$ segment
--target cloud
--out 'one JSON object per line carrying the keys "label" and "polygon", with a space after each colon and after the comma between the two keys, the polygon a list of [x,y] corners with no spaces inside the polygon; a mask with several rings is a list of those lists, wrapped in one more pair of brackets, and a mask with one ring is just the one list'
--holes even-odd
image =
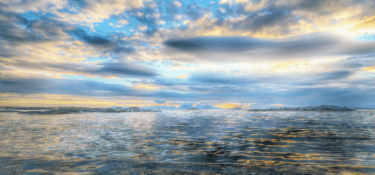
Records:
{"label": "cloud", "polygon": [[102,19],[107,19],[112,15],[116,15],[122,13],[126,10],[135,9],[143,7],[145,1],[141,0],[111,0],[107,1],[97,0],[91,0],[89,1],[85,1],[86,3],[85,7],[80,9],[86,17],[93,21],[94,22],[98,22],[104,20]]}
{"label": "cloud", "polygon": [[158,103],[165,103],[167,101],[163,100],[160,100],[156,99],[155,102]]}
{"label": "cloud", "polygon": [[205,84],[248,84],[254,82],[259,82],[259,79],[246,76],[235,76],[228,74],[217,74],[213,72],[209,74],[200,74],[202,73],[196,74],[188,78],[189,81],[195,83],[197,83],[201,85],[204,83]]}
{"label": "cloud", "polygon": [[252,48],[253,47],[260,47],[264,46],[268,42],[265,40],[257,39],[253,38],[235,37],[202,37],[200,38],[168,40],[163,43],[167,46],[178,49],[178,50],[187,52],[192,51],[190,52],[205,51],[220,51],[222,50],[231,52],[244,51]]}
{"label": "cloud", "polygon": [[[375,6],[375,1],[336,0],[322,1],[296,0],[292,1],[284,0],[235,0],[214,2],[201,6],[193,2],[171,0],[163,5],[160,1],[142,0],[111,0],[107,1],[97,0],[90,1],[86,0],[18,0],[12,1],[4,0],[0,6],[0,66],[1,92],[72,94],[144,97],[156,102],[175,101],[190,101],[185,107],[198,106],[198,100],[218,100],[214,104],[224,103],[237,104],[256,102],[271,104],[286,104],[294,103],[310,105],[316,103],[358,104],[365,105],[373,95],[374,85],[371,81],[374,75],[374,65],[375,45],[374,41],[360,42],[354,40],[365,34],[370,36],[375,32],[373,10]],[[170,61],[193,64],[195,69],[188,69],[184,66],[169,69]],[[95,80],[116,83],[125,82],[134,86],[100,83]],[[86,78],[94,81],[67,80],[63,77]],[[29,18],[31,13],[35,18]]]}
{"label": "cloud", "polygon": [[150,84],[144,84],[140,83],[138,84],[137,84],[133,86],[132,87],[136,89],[145,90],[150,90],[152,91],[160,89],[158,88],[160,87]]}
{"label": "cloud", "polygon": [[237,108],[242,108],[241,104],[229,103],[222,103],[224,104],[220,104],[213,106],[215,107],[227,109],[237,109],[235,108],[239,109]]}
{"label": "cloud", "polygon": [[83,41],[97,48],[102,49],[105,51],[107,51],[117,53],[123,52],[128,53],[130,53],[134,51],[134,48],[128,45],[124,47],[119,44],[121,43],[120,41],[116,42],[111,40],[111,39],[106,38],[96,35],[91,35],[87,34],[84,30],[77,28],[77,29],[70,31],[66,31],[77,37]]}
{"label": "cloud", "polygon": [[[338,33],[347,37],[353,38],[367,33],[370,34],[374,32],[371,21],[373,15],[371,7],[375,7],[375,2],[371,1],[347,1],[343,2],[334,0],[330,1],[324,1],[314,2],[311,6],[309,1],[300,0],[296,1],[278,1],[261,0],[257,1],[229,1],[223,4],[212,3],[215,4],[205,8],[195,4],[186,5],[186,9],[181,15],[185,21],[183,30],[179,31],[174,28],[167,32],[172,32],[181,37],[190,36],[188,37],[211,36],[248,36],[266,38],[282,38],[307,34],[314,32],[325,32]],[[165,19],[167,22],[171,19]],[[161,33],[165,33],[164,29]],[[310,7],[310,9],[305,8]]]}
{"label": "cloud", "polygon": [[182,105],[177,108],[180,109],[189,109],[193,108],[202,109],[214,109],[214,107],[213,107],[209,104],[202,104],[189,102],[185,102],[181,104]]}
{"label": "cloud", "polygon": [[375,52],[375,42],[359,42],[346,40],[337,35],[324,33],[316,33],[307,35],[282,39],[265,39],[246,37],[203,37],[187,39],[173,39],[167,40],[163,43],[167,48],[166,53],[172,54],[176,52],[180,52],[189,53],[197,59],[232,61],[246,61],[250,60],[254,61],[269,60],[279,60],[309,58],[338,55],[370,54]]}
{"label": "cloud", "polygon": [[96,73],[106,75],[117,75],[122,76],[120,75],[133,76],[141,76],[145,77],[156,76],[157,74],[155,71],[155,70],[148,68],[147,67],[134,64],[126,63],[101,63],[102,67],[96,70],[93,70],[87,71],[94,74]]}
{"label": "cloud", "polygon": [[16,66],[19,68],[24,68],[37,71],[46,72],[52,72],[54,73],[80,75],[84,74],[87,76],[112,77],[116,76],[121,77],[153,77],[159,74],[152,68],[145,66],[135,64],[131,63],[119,62],[107,62],[92,64],[84,64],[64,63],[66,62],[60,63],[36,62],[31,62],[19,60],[14,60],[11,66]]}
{"label": "cloud", "polygon": [[363,70],[371,72],[375,72],[375,66],[367,66],[369,67],[364,67]]}
{"label": "cloud", "polygon": [[[320,0],[313,1],[305,0],[300,0],[295,4],[294,8],[308,11],[316,13],[322,12],[327,13],[333,13],[336,11],[343,10],[347,8],[350,8],[354,6],[363,6],[365,7],[367,5],[372,6],[375,4],[374,3],[361,0],[359,1],[353,0],[349,0],[344,2],[339,0],[328,0],[330,1]],[[365,3],[366,5],[364,6]]]}
{"label": "cloud", "polygon": [[39,42],[44,40],[45,39],[41,37],[36,33],[32,31],[26,30],[22,27],[25,26],[28,22],[28,20],[27,20],[21,16],[14,13],[2,11],[0,8],[0,34],[1,38],[0,39],[5,40],[8,42],[14,43],[21,42],[28,42],[30,43],[35,42]]}
{"label": "cloud", "polygon": [[284,107],[284,105],[282,104],[272,104],[269,106],[280,107]]}
{"label": "cloud", "polygon": [[196,20],[197,20],[203,16],[204,16],[205,12],[205,9],[202,7],[194,3],[190,4],[186,7],[186,8],[184,12],[187,16],[189,16],[190,19],[195,21]]}
{"label": "cloud", "polygon": [[352,75],[353,75],[353,72],[349,71],[341,70],[342,71],[337,71],[325,73],[320,74],[322,75],[317,75],[321,77],[318,79],[325,80],[337,80],[347,78]]}
{"label": "cloud", "polygon": [[[45,18],[29,21],[17,14],[9,12],[0,11],[0,43],[1,41],[0,50],[4,51],[2,55],[6,57],[12,57],[19,58],[25,56],[27,60],[32,60],[34,55],[38,57],[38,60],[44,59],[43,56],[45,56],[49,59],[60,56],[67,49],[60,49],[65,46],[71,50],[74,50],[75,43],[70,35],[65,32],[75,27],[61,22]],[[80,49],[82,50],[77,50],[70,54],[76,55],[88,49]],[[61,56],[59,60],[65,60]],[[90,55],[87,51],[85,54]],[[66,54],[64,58],[67,58]]]}
{"label": "cloud", "polygon": [[178,8],[181,7],[182,3],[178,1],[173,1],[173,3],[172,4],[176,7]]}
{"label": "cloud", "polygon": [[[258,14],[254,15],[250,15],[245,19],[240,21],[233,24],[233,28],[237,29],[241,29],[250,30],[251,32],[255,32],[262,31],[264,28],[277,26],[277,25],[282,26],[291,22],[293,22],[293,18],[292,14],[288,11],[283,9],[284,10],[270,11],[262,12]],[[286,28],[283,29],[287,31],[282,31],[280,32],[289,33]]]}
{"label": "cloud", "polygon": [[72,6],[79,6],[81,8],[87,8],[89,4],[87,1],[83,0],[72,0],[70,1]]}
{"label": "cloud", "polygon": [[[188,87],[189,89],[190,90],[203,93],[226,93],[235,91],[238,92],[240,92],[244,90],[236,86],[225,85],[223,86],[217,85],[220,83],[216,83],[218,84],[212,86],[202,85],[204,84],[196,85],[192,85]],[[223,84],[228,83],[226,82],[220,82]]]}
{"label": "cloud", "polygon": [[144,66],[128,63],[122,63],[107,62],[103,63],[99,63],[95,65],[89,66],[85,66],[78,64],[65,64],[61,65],[57,64],[53,64],[45,63],[44,65],[48,67],[63,71],[70,71],[78,73],[86,73],[91,75],[104,76],[118,76],[123,77],[121,76],[148,77],[155,76],[158,74],[152,69],[148,68]]}
{"label": "cloud", "polygon": [[62,9],[66,6],[66,1],[64,0],[37,0],[39,1],[31,0],[6,0],[1,2],[2,8],[7,10],[8,11],[18,13],[23,13],[31,11],[36,12],[49,12],[53,13],[59,11],[57,10]]}
{"label": "cloud", "polygon": [[67,79],[15,79],[11,80],[0,80],[0,84],[3,84],[0,88],[0,92],[5,93],[19,93],[54,94],[66,94],[75,95],[98,96],[108,96],[125,95],[129,95],[133,92],[130,88],[120,85],[109,84],[91,81],[65,80]]}
{"label": "cloud", "polygon": [[97,45],[109,45],[109,46],[113,43],[109,40],[99,36],[91,36],[86,34],[86,32],[81,29],[77,29],[71,32],[74,34],[82,40],[88,43],[96,46]]}
{"label": "cloud", "polygon": [[115,15],[120,15],[125,12],[131,10],[141,8],[151,0],[109,0],[105,1],[99,0],[40,0],[37,1],[33,0],[19,0],[11,1],[6,0],[1,3],[3,9],[5,9],[10,12],[18,13],[22,13],[31,12],[43,14],[49,14],[53,16],[56,20],[67,22],[71,24],[77,24],[83,26],[88,26],[92,28],[94,23],[102,22],[103,20],[108,19]]}
{"label": "cloud", "polygon": [[[89,96],[79,95],[49,94],[38,94],[16,93],[0,93],[0,97],[2,100],[2,106],[18,106],[48,107],[70,107],[74,106],[79,107],[98,107],[100,108],[118,106],[126,106],[128,107],[132,106],[136,106],[144,108],[152,106],[159,105],[149,100],[136,97],[125,97],[108,96],[110,97],[102,96]],[[174,110],[176,107],[172,104],[163,104],[163,106],[173,106]]]}
{"label": "cloud", "polygon": [[[122,76],[149,77],[157,75],[155,71],[147,67],[119,61],[113,62],[107,62],[95,64],[85,64],[81,62],[93,56],[98,57],[106,57],[110,56],[113,58],[124,59],[122,53],[130,54],[134,52],[134,49],[129,42],[112,38],[113,36],[107,38],[94,34],[89,34],[85,31],[72,25],[57,21],[44,17],[37,20],[29,21],[17,14],[12,12],[7,12],[0,10],[0,49],[1,53],[0,62],[5,66],[14,66],[20,68],[32,69],[33,71],[37,70],[41,72],[58,71],[58,72],[72,74],[76,73],[81,74],[112,77],[115,76]],[[6,58],[12,58],[11,62]],[[75,42],[74,37],[78,38]]]}

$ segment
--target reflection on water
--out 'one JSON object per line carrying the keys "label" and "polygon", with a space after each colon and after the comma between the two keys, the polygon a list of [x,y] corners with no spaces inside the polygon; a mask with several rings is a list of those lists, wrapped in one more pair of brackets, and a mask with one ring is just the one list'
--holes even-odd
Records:
{"label": "reflection on water", "polygon": [[135,173],[168,174],[172,173],[213,174],[236,174],[245,173],[266,174],[299,173],[303,174],[330,173],[375,173],[375,146],[374,142],[375,128],[375,111],[331,112],[255,112],[220,110],[202,110],[198,111],[180,110],[167,110],[159,113],[115,113],[111,114],[95,113],[42,116],[11,113],[0,113],[0,174],[22,174],[26,173],[45,174],[51,173],[72,174]]}

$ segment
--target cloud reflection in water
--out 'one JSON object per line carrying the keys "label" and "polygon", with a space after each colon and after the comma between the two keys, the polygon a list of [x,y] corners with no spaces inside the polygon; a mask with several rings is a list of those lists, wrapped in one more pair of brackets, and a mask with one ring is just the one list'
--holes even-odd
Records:
{"label": "cloud reflection in water", "polygon": [[138,172],[148,172],[152,170],[157,173],[185,172],[232,173],[246,172],[265,173],[280,173],[303,172],[308,174],[334,172],[354,172],[373,173],[375,169],[374,165],[375,159],[374,135],[375,125],[374,113],[370,111],[338,112],[255,112],[220,110],[201,110],[197,111],[181,110],[167,110],[160,113],[124,113],[114,114],[90,113],[49,116],[28,115],[12,113],[1,113],[1,149],[0,168],[2,173],[63,172],[77,173]]}

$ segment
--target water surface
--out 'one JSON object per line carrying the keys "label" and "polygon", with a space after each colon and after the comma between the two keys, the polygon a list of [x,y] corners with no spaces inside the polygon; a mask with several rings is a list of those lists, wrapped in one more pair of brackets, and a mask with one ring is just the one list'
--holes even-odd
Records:
{"label": "water surface", "polygon": [[256,112],[221,110],[166,110],[161,112],[115,113],[92,113],[53,115],[29,115],[13,113],[0,113],[0,174],[103,174],[169,174],[173,173],[180,174],[288,174],[292,173],[311,174],[332,174],[359,173],[370,174],[375,173],[375,111],[329,112]]}

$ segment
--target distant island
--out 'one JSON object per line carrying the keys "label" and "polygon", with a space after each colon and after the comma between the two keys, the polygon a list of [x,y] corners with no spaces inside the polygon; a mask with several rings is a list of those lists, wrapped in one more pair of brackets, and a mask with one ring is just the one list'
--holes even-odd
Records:
{"label": "distant island", "polygon": [[346,107],[340,107],[332,105],[319,105],[321,106],[316,106],[298,107],[295,108],[291,107],[283,107],[279,108],[261,109],[251,109],[248,111],[353,111],[353,109],[350,109]]}
{"label": "distant island", "polygon": [[[148,109],[144,109],[137,107],[117,107],[115,106],[110,108],[97,108],[75,107],[0,107],[0,112],[16,112],[22,114],[48,115],[62,114],[83,113],[91,112],[112,113],[135,112],[161,112],[160,110]],[[296,108],[290,107],[273,108],[267,109],[251,109],[248,111],[255,111],[253,112],[260,111],[354,111],[346,107],[340,107],[332,105],[321,105],[319,106],[295,107]],[[188,110],[200,110],[197,108],[191,108]]]}
{"label": "distant island", "polygon": [[73,107],[55,107],[57,108],[49,107],[0,107],[0,112],[16,112],[22,114],[29,114],[44,115],[65,114],[77,113],[92,112],[112,113],[133,112],[161,112],[158,110],[146,109],[142,109],[138,107],[122,107],[102,108],[93,108]]}

